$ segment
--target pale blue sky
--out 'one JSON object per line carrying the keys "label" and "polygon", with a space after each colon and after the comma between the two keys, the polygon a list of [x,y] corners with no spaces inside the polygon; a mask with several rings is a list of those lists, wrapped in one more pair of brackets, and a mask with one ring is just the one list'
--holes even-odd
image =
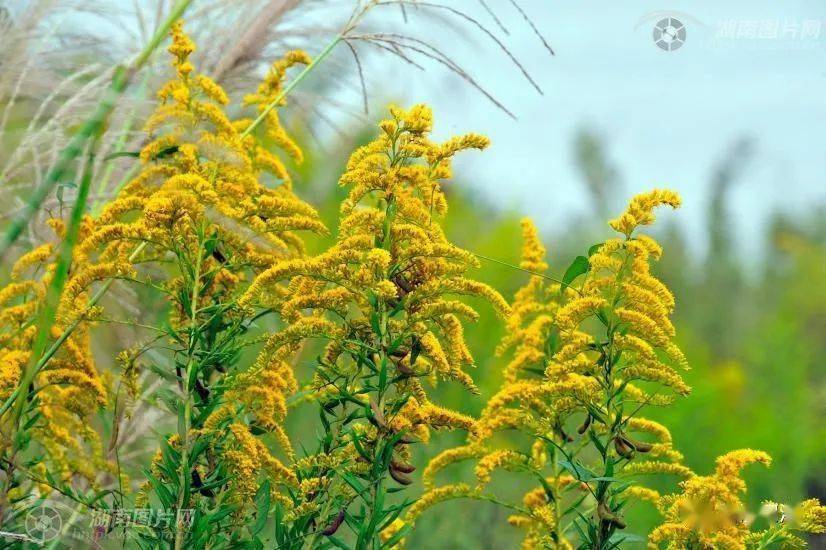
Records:
{"label": "pale blue sky", "polygon": [[[506,0],[487,0],[512,33],[505,40],[544,89],[544,97],[532,90],[504,57],[480,35],[471,47],[449,39],[450,35],[435,28],[428,32],[436,42],[451,48],[456,59],[517,114],[517,122],[498,112],[479,94],[431,63],[426,75],[383,57],[373,61],[373,70],[382,70],[382,78],[374,79],[373,100],[383,97],[427,102],[434,106],[440,135],[470,130],[490,134],[494,145],[483,154],[469,154],[457,164],[467,182],[490,199],[533,216],[548,229],[561,227],[570,211],[583,212],[586,194],[574,168],[570,138],[584,124],[602,134],[624,181],[623,197],[654,186],[667,186],[682,192],[686,204],[679,218],[695,237],[701,235],[710,170],[735,138],[748,135],[756,141],[756,160],[734,192],[737,207],[731,213],[745,249],[755,249],[766,214],[776,207],[799,212],[812,203],[826,202],[824,135],[826,116],[826,1],[703,1],[659,3],[647,1],[562,3],[543,0],[520,1],[558,53],[551,59]],[[688,29],[686,43],[678,51],[666,52],[655,47],[651,34],[659,11],[677,11]],[[493,27],[475,0],[464,0],[464,5]]]}

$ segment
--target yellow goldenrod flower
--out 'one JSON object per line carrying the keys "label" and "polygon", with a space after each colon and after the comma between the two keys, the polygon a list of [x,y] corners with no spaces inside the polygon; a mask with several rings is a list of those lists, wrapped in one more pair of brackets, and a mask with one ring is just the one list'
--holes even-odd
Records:
{"label": "yellow goldenrod flower", "polygon": [[649,535],[649,548],[657,548],[666,543],[670,549],[694,546],[717,548],[744,548],[749,535],[748,527],[743,520],[743,504],[739,497],[747,488],[740,476],[740,472],[744,466],[753,463],[771,464],[771,458],[764,452],[746,449],[731,452],[718,458],[715,473],[710,476],[693,476],[680,483],[682,490],[681,494],[662,496],[659,505],[666,521]]}

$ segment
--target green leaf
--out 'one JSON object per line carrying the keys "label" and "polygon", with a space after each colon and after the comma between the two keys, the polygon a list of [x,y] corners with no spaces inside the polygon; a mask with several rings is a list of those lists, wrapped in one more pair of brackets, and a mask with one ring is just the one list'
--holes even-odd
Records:
{"label": "green leaf", "polygon": [[604,459],[607,450],[600,440],[596,433],[593,429],[588,429],[588,436],[591,440],[591,441],[597,449]]}
{"label": "green leaf", "polygon": [[106,155],[104,158],[105,161],[112,160],[117,158],[126,157],[132,157],[137,158],[141,155],[139,151],[119,151]]}
{"label": "green leaf", "polygon": [[237,510],[238,507],[235,505],[225,505],[225,508],[220,509],[209,517],[209,523],[217,523]]}
{"label": "green leaf", "polygon": [[382,544],[382,548],[392,548],[406,535],[412,530],[412,525],[406,523],[395,535],[386,541]]}
{"label": "green leaf", "polygon": [[386,388],[387,380],[387,361],[386,357],[382,357],[382,359],[379,371],[379,382],[378,380],[380,394],[383,393]]}
{"label": "green leaf", "polygon": [[254,523],[251,528],[252,535],[256,535],[262,531],[265,526],[271,503],[270,496],[270,484],[269,480],[265,480],[263,484],[259,488],[255,496],[256,510],[256,518]]}
{"label": "green leaf", "polygon": [[147,472],[147,478],[155,491],[164,508],[173,508],[174,506],[175,500],[173,496],[169,491],[164,484]]}
{"label": "green leaf", "polygon": [[596,475],[583,465],[579,463],[566,460],[559,460],[558,464],[573,474],[576,479],[582,481],[589,481],[596,477]]}
{"label": "green leaf", "polygon": [[362,485],[353,475],[348,472],[342,473],[342,477],[348,485],[350,485],[359,495],[363,494],[367,490]]}
{"label": "green leaf", "polygon": [[588,257],[590,257],[596,253],[604,244],[605,243],[599,243],[592,245],[588,250]]}
{"label": "green leaf", "polygon": [[631,533],[621,532],[617,532],[608,540],[612,544],[611,548],[616,547],[621,543],[644,543],[647,539],[638,535]]}
{"label": "green leaf", "polygon": [[350,550],[351,547],[346,544],[340,539],[331,535],[326,537],[328,541],[332,543],[335,547],[340,548],[343,550]]}
{"label": "green leaf", "polygon": [[577,277],[586,273],[590,269],[590,264],[587,257],[581,256],[577,256],[566,270],[562,279],[562,287],[564,288],[570,285]]}
{"label": "green leaf", "polygon": [[374,312],[370,315],[370,323],[372,329],[376,335],[381,336],[382,332],[380,320],[378,313]]}
{"label": "green leaf", "polygon": [[353,430],[351,433],[352,440],[356,448],[358,453],[365,459],[370,460],[371,458],[362,445],[360,439],[359,435]]}

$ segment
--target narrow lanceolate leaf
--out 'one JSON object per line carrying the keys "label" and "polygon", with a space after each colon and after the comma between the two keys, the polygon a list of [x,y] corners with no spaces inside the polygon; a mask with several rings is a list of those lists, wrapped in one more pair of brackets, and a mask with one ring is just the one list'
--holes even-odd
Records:
{"label": "narrow lanceolate leaf", "polygon": [[577,256],[565,271],[562,280],[562,284],[563,288],[569,286],[578,277],[586,273],[589,269],[590,265],[588,259],[584,256]]}
{"label": "narrow lanceolate leaf", "polygon": [[265,480],[255,495],[256,511],[256,518],[254,523],[250,528],[253,535],[256,535],[262,531],[266,524],[271,502],[270,497],[270,484],[269,480]]}

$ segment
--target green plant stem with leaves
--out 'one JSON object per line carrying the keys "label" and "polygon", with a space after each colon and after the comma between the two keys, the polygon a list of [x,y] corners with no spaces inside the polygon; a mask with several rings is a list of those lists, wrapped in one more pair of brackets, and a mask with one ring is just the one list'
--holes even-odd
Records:
{"label": "green plant stem with leaves", "polygon": [[[182,381],[183,389],[182,403],[183,409],[183,418],[179,420],[179,437],[181,453],[180,471],[177,502],[177,511],[184,510],[188,504],[190,488],[189,441],[192,411],[192,394],[194,382],[198,375],[198,362],[196,353],[198,349],[198,311],[201,270],[203,258],[204,229],[202,225],[198,230],[199,238],[191,281],[191,302],[188,353],[185,375]],[[185,526],[176,520],[175,550],[180,550],[183,546],[185,535]]]}
{"label": "green plant stem with leaves", "polygon": [[[7,504],[7,496],[14,479],[15,462],[19,451],[28,444],[28,440],[20,434],[21,421],[26,413],[27,407],[33,408],[37,405],[30,397],[29,387],[33,389],[33,382],[39,369],[35,359],[41,357],[46,348],[64,286],[68,277],[74,248],[77,241],[91,183],[95,149],[97,142],[96,138],[89,145],[86,161],[82,166],[77,198],[58,255],[54,273],[46,293],[46,298],[37,318],[37,331],[30,359],[24,368],[19,385],[24,391],[9,399],[10,403],[9,407],[13,408],[11,423],[7,437],[3,438],[2,454],[6,471],[2,495],[0,495],[0,519]],[[6,456],[7,444],[11,444],[10,455]]]}

